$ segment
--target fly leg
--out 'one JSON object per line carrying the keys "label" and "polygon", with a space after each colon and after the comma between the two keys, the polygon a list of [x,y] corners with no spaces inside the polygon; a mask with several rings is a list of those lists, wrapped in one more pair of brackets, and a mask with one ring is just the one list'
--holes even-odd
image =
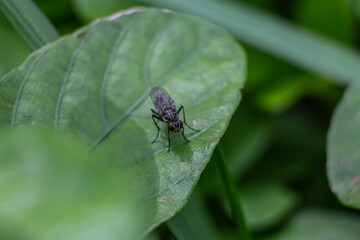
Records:
{"label": "fly leg", "polygon": [[159,135],[160,128],[159,127],[157,123],[154,118],[156,118],[158,120],[162,121],[162,119],[157,112],[152,109],[150,110],[155,114],[151,116],[153,117],[152,118],[154,123],[157,128],[157,134],[155,140],[152,141],[152,143],[155,143]]}
{"label": "fly leg", "polygon": [[156,110],[150,109],[154,115],[155,115],[160,118],[162,116],[158,115],[160,114],[155,111]]}
{"label": "fly leg", "polygon": [[160,128],[159,127],[157,123],[154,118],[159,119],[157,116],[153,115],[152,114],[152,118],[156,127],[157,127],[157,133],[156,138],[151,142],[154,143],[155,143],[159,135]]}
{"label": "fly leg", "polygon": [[201,131],[196,129],[195,129],[189,126],[186,121],[185,118],[185,110],[183,106],[181,106],[177,112],[178,115],[182,109],[183,111],[183,120],[184,124],[192,130],[197,132]]}
{"label": "fly leg", "polygon": [[185,128],[183,128],[182,131],[182,135],[184,139],[188,142],[190,142],[190,140],[185,137],[184,132]]}
{"label": "fly leg", "polygon": [[166,152],[169,152],[170,151],[170,147],[171,143],[169,132],[169,128],[167,129],[168,143],[168,151]]}

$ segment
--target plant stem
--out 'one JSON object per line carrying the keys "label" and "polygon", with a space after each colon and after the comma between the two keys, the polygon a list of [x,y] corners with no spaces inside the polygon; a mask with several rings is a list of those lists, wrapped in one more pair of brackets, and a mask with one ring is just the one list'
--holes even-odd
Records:
{"label": "plant stem", "polygon": [[252,238],[249,230],[246,224],[242,209],[238,191],[228,168],[227,163],[225,159],[225,155],[220,143],[219,144],[216,149],[217,158],[218,166],[225,188],[230,204],[233,218],[236,224],[238,234],[238,238],[242,240],[251,240]]}
{"label": "plant stem", "polygon": [[59,38],[59,34],[46,17],[36,5],[30,0],[0,0],[0,8],[7,18],[13,27],[23,39],[30,48],[30,49],[35,50],[50,42],[54,41]]}

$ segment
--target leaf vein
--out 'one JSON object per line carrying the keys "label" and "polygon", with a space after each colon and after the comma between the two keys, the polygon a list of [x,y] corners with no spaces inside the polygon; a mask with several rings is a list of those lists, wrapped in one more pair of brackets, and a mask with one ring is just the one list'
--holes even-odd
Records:
{"label": "leaf vein", "polygon": [[134,20],[128,24],[118,35],[114,45],[111,51],[111,53],[109,57],[108,62],[103,78],[101,86],[100,95],[100,110],[101,118],[106,129],[109,125],[107,118],[105,108],[105,92],[110,76],[111,67],[112,67],[116,58],[116,53],[117,55],[116,49],[118,49],[120,45],[123,41],[130,28],[140,21],[141,20]]}
{"label": "leaf vein", "polygon": [[11,124],[12,128],[14,125],[14,123],[17,116],[17,112],[20,101],[25,85],[27,82],[29,78],[29,77],[33,70],[36,64],[47,51],[51,49],[50,48],[49,46],[48,48],[44,49],[34,60],[31,64],[22,81],[19,88],[15,101],[12,113]]}
{"label": "leaf vein", "polygon": [[80,45],[78,47],[73,53],[70,60],[69,64],[67,68],[67,71],[63,80],[63,83],[60,90],[55,110],[54,119],[54,127],[55,131],[57,130],[59,123],[60,113],[64,95],[65,89],[74,66],[76,58],[91,35],[101,28],[102,25],[99,25],[97,28],[93,29],[93,31],[85,36],[81,41]]}
{"label": "leaf vein", "polygon": [[171,21],[165,24],[160,28],[158,29],[152,38],[148,46],[148,48],[145,56],[145,60],[143,66],[143,74],[144,80],[148,88],[150,88],[152,84],[151,85],[150,67],[151,61],[153,57],[155,50],[156,46],[159,42],[159,38],[160,40],[162,36],[165,31],[171,23]]}

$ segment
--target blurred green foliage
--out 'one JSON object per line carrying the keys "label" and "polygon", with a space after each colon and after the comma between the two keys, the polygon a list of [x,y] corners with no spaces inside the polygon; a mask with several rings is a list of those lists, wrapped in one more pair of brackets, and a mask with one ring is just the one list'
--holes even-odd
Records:
{"label": "blurred green foliage", "polygon": [[[326,178],[325,166],[326,154],[326,139],[331,116],[343,93],[343,88],[316,74],[302,70],[292,64],[250,46],[246,46],[248,58],[248,77],[244,92],[244,101],[233,117],[227,131],[221,140],[231,172],[239,188],[239,195],[242,199],[245,215],[256,239],[277,240],[292,240],[303,239],[330,240],[335,239],[354,240],[359,238],[360,212],[347,209],[339,203],[332,193]],[[215,239],[236,239],[234,225],[229,214],[224,191],[215,161],[215,154],[203,173],[195,190],[196,194],[186,207],[171,219],[167,225],[160,226],[151,236],[152,239],[168,239],[199,238],[204,231]],[[290,1],[274,0],[233,0],[232,2],[246,3],[281,17],[320,35],[355,49],[359,48],[359,28],[360,4],[355,0],[294,0]],[[37,0],[36,2],[61,33],[73,32],[80,26],[102,16],[133,6],[144,6],[144,2],[116,1],[112,0],[100,1],[85,1],[79,0],[55,1]],[[20,65],[30,52],[11,29],[4,18],[0,16],[0,64],[0,73],[3,74]]]}
{"label": "blurred green foliage", "polygon": [[118,239],[136,239],[143,227],[142,217],[144,213],[139,211],[135,203],[136,195],[129,187],[126,173],[113,168],[109,168],[109,160],[101,154],[89,154],[85,141],[74,136],[55,134],[50,130],[32,130],[10,131],[5,129],[0,131],[0,239],[55,239],[95,239],[113,240]]}
{"label": "blurred green foliage", "polygon": [[0,22],[0,34],[1,38],[0,51],[1,52],[0,57],[1,64],[0,65],[0,75],[2,76],[10,71],[14,68],[18,66],[22,62],[23,62],[30,53],[30,51],[23,41],[19,35],[18,35],[4,24],[2,26]]}
{"label": "blurred green foliage", "polygon": [[331,210],[307,209],[307,210],[297,213],[287,226],[279,230],[274,234],[269,234],[273,236],[261,238],[263,240],[301,240],[305,239],[328,240],[339,240],[337,239],[356,240],[359,238],[360,231],[359,226],[360,222],[358,216],[351,214],[347,214]]}
{"label": "blurred green foliage", "polygon": [[304,0],[302,1],[296,1],[293,8],[294,14],[294,20],[302,26],[319,33],[329,38],[336,40],[345,44],[351,45],[356,43],[357,29],[356,21],[352,7],[347,0],[334,0],[330,1],[326,0]]}

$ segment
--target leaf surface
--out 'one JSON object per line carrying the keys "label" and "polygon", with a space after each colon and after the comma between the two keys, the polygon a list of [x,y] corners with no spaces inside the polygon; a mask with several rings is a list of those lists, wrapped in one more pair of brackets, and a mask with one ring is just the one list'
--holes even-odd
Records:
{"label": "leaf surface", "polygon": [[342,203],[348,206],[360,209],[360,127],[360,110],[359,106],[360,102],[360,88],[359,84],[354,84],[348,89],[333,115],[328,137],[327,156],[327,173],[331,187],[331,189]]}
{"label": "leaf surface", "polygon": [[[0,124],[10,123],[13,128],[51,126],[57,131],[68,131],[87,138],[92,151],[101,151],[109,156],[117,167],[133,172],[135,176],[132,183],[141,189],[142,200],[151,210],[148,217],[148,230],[172,216],[185,204],[201,173],[208,161],[214,148],[225,130],[232,114],[240,101],[240,90],[243,85],[246,65],[245,54],[239,45],[223,30],[199,18],[156,9],[146,10],[138,10],[130,9],[94,23],[41,49],[30,56],[23,65],[3,78],[0,84]],[[170,153],[167,153],[166,125],[160,122],[161,129],[159,138],[156,143],[150,144],[156,135],[157,130],[151,118],[150,108],[153,108],[149,95],[150,89],[155,86],[160,86],[167,90],[179,108],[182,104],[185,108],[187,123],[200,131],[195,133],[185,126],[185,134],[191,143],[185,142],[181,135],[170,133],[172,143]]]}
{"label": "leaf surface", "polygon": [[245,218],[250,227],[255,231],[263,231],[271,228],[283,220],[298,204],[299,200],[297,195],[283,184],[273,181],[263,182],[263,184],[259,184],[260,181],[255,181],[249,184],[245,184],[239,188],[240,196],[243,205]]}
{"label": "leaf surface", "polygon": [[270,237],[260,238],[264,240],[301,240],[305,239],[328,240],[336,240],[340,239],[353,240],[358,240],[360,232],[359,228],[360,220],[358,216],[353,214],[345,214],[347,213],[333,211],[316,209],[309,209],[299,213],[282,229]]}
{"label": "leaf surface", "polygon": [[75,13],[77,14],[82,21],[86,23],[91,21],[97,18],[105,16],[113,13],[116,11],[127,9],[136,6],[140,6],[145,5],[136,0],[105,0],[101,1],[93,0],[71,0],[72,5],[73,3]]}

